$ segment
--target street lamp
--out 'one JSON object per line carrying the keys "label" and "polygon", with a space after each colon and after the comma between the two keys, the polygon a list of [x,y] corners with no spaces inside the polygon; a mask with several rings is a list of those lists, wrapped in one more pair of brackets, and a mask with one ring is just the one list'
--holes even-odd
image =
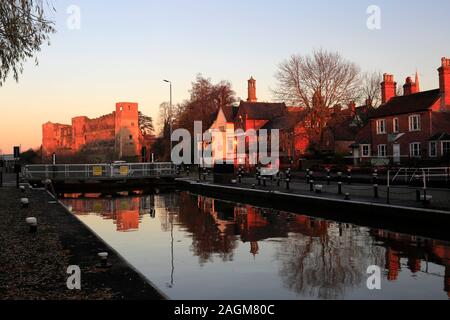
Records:
{"label": "street lamp", "polygon": [[171,154],[173,145],[172,144],[172,140],[171,140],[173,128],[171,127],[173,126],[172,121],[173,121],[172,116],[172,82],[168,80],[163,80],[164,82],[169,83],[170,87],[170,105],[169,112],[170,120],[169,118],[170,135],[169,140],[170,138],[170,156]]}

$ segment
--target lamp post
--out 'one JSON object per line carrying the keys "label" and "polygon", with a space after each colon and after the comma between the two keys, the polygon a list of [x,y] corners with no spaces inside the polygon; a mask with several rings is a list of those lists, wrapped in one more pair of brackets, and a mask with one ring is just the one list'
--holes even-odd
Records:
{"label": "lamp post", "polygon": [[172,115],[172,82],[168,80],[163,80],[164,82],[169,83],[170,87],[170,100],[169,115],[170,119],[169,117],[170,136],[169,138],[170,140],[170,153],[171,155],[173,145],[172,144],[172,140],[171,140],[173,128],[172,126],[173,126],[172,120],[173,122]]}

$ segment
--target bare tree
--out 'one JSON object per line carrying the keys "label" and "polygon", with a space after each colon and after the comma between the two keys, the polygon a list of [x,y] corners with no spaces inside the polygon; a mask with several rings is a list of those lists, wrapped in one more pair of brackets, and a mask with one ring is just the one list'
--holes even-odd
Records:
{"label": "bare tree", "polygon": [[351,101],[357,101],[360,93],[359,84],[359,78],[360,70],[355,64],[346,60],[338,53],[329,52],[321,49],[313,52],[313,54],[304,56],[300,55],[294,55],[279,65],[278,70],[275,76],[278,82],[277,87],[274,92],[276,99],[290,104],[304,107],[310,112],[311,118],[311,122],[315,124],[315,130],[318,134],[325,127],[330,115],[330,109],[337,105],[346,105]]}
{"label": "bare tree", "polygon": [[[23,70],[23,63],[29,58],[33,57],[40,49],[43,44],[47,42],[49,45],[49,35],[55,31],[54,26],[54,22],[46,18],[45,13],[47,9],[55,10],[47,1],[41,0],[0,0],[0,7],[0,87],[11,72],[15,80],[18,81],[19,75]],[[38,64],[37,57],[34,62]]]}
{"label": "bare tree", "polygon": [[376,72],[366,72],[362,75],[361,80],[362,85],[361,86],[361,98],[366,100],[370,100],[373,107],[378,107],[381,103],[381,91],[382,73],[378,71]]}

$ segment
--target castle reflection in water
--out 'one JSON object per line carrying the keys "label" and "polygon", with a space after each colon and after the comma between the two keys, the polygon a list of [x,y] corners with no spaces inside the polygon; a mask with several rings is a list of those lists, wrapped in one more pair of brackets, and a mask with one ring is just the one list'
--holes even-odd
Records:
{"label": "castle reflection in water", "polygon": [[[413,274],[428,273],[429,262],[445,267],[445,273],[436,275],[443,278],[445,292],[450,298],[450,243],[387,231],[360,227],[349,224],[327,221],[307,216],[218,200],[185,192],[160,195],[140,196],[117,198],[101,198],[96,195],[86,195],[82,198],[72,195],[63,201],[75,215],[88,215],[95,214],[114,221],[118,232],[129,232],[138,230],[143,217],[148,215],[155,219],[160,219],[162,231],[169,231],[173,224],[180,226],[187,232],[191,234],[193,254],[198,258],[200,264],[206,264],[217,256],[226,261],[232,261],[234,252],[239,243],[247,244],[249,254],[256,256],[261,252],[260,243],[270,239],[284,239],[282,248],[277,249],[276,257],[281,263],[280,274],[286,286],[298,293],[303,293],[314,288],[321,288],[325,292],[314,292],[320,298],[337,298],[341,289],[358,285],[366,279],[361,267],[375,263],[380,266],[385,266],[385,274],[388,281],[396,282],[402,269],[406,268]],[[331,291],[323,288],[334,288]]]}

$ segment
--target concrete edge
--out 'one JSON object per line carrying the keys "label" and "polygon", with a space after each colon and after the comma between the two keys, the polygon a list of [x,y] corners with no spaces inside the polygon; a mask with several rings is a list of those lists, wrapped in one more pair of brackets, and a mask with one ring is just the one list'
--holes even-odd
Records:
{"label": "concrete edge", "polygon": [[69,214],[73,216],[88,230],[102,243],[104,244],[106,248],[115,254],[120,259],[124,262],[125,265],[133,271],[140,277],[145,281],[166,300],[171,300],[165,293],[160,290],[158,286],[157,286],[141,272],[131,265],[128,260],[123,257],[118,251],[113,248],[107,243],[91,228],[85,224],[74,214],[58,199],[46,189],[42,188],[43,189],[32,189],[35,190],[43,191],[45,190],[48,195],[57,201],[58,204],[63,207],[64,210]]}
{"label": "concrete edge", "polygon": [[210,187],[241,191],[250,191],[254,193],[267,194],[274,194],[302,199],[307,199],[325,201],[338,203],[343,204],[351,204],[368,206],[373,207],[386,208],[423,213],[430,213],[439,214],[450,215],[450,211],[437,210],[433,209],[419,208],[402,206],[360,201],[350,200],[344,200],[324,197],[320,197],[309,195],[305,195],[273,191],[262,190],[237,187],[220,185],[214,184],[208,184],[189,181],[183,180],[178,180],[193,185],[204,187]]}

